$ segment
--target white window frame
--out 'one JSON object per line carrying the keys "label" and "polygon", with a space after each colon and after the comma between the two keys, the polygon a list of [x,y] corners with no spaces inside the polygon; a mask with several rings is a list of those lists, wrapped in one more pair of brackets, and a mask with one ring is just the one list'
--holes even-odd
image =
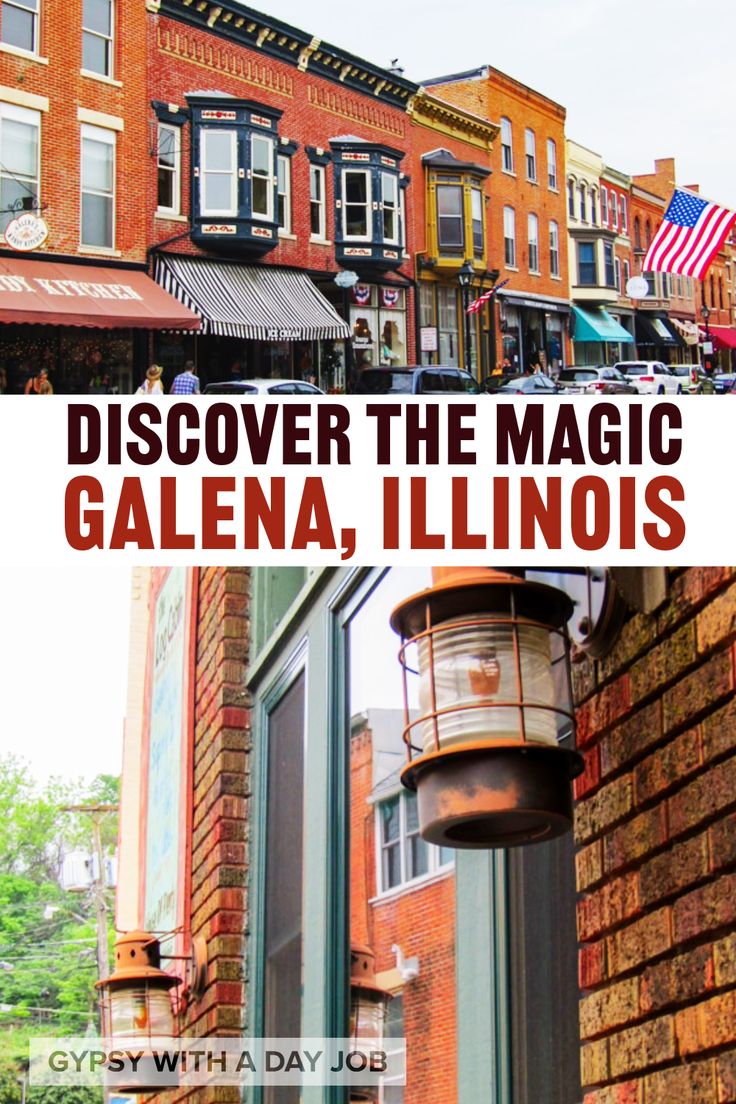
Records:
{"label": "white window frame", "polygon": [[400,246],[405,254],[407,246],[406,229],[406,195],[407,189],[400,184],[399,188],[400,204]]}
{"label": "white window frame", "polygon": [[[8,176],[21,181],[29,189],[28,194],[33,194],[36,198],[36,205],[40,206],[41,126],[41,113],[37,111],[0,101],[0,177]],[[6,159],[2,154],[2,134],[3,124],[6,119],[37,129],[36,146],[37,153],[35,171],[35,177],[27,177],[14,173],[7,172],[3,167],[6,163]],[[10,215],[8,221],[14,216]]]}
{"label": "white window frame", "polygon": [[[530,212],[528,215],[528,249],[529,271],[533,273],[539,273],[540,269],[539,265],[540,261],[539,254],[539,220],[537,215]],[[535,263],[532,263],[533,259]]]}
{"label": "white window frame", "polygon": [[108,0],[110,7],[110,35],[104,35],[97,31],[84,27],[84,21],[83,6],[82,9],[82,42],[83,44],[85,35],[104,40],[108,45],[108,62],[107,71],[103,72],[82,66],[82,72],[89,73],[99,77],[103,77],[109,80],[114,79],[114,71],[115,19],[116,15],[115,8],[115,0]]}
{"label": "white window frame", "polygon": [[623,193],[619,196],[620,206],[620,227],[622,233],[628,234],[628,212],[627,197]]}
{"label": "white window frame", "polygon": [[[418,830],[409,834],[407,830],[407,804],[412,796],[403,790],[399,792],[387,795],[375,804],[376,878],[377,895],[381,897],[400,893],[434,878],[452,869],[454,865],[454,857],[442,862],[441,858],[442,849],[432,844],[426,844],[428,851],[427,871],[408,879],[408,846],[411,836],[419,836]],[[382,829],[381,806],[387,802],[399,798],[399,834],[398,841],[400,861],[400,878],[396,885],[390,886],[384,885],[384,873],[383,862],[384,842]]]}
{"label": "white window frame", "polygon": [[[283,197],[284,221],[284,226],[279,224],[278,229],[279,236],[289,236],[292,231],[292,209],[291,194],[292,190],[291,173],[291,157],[283,154],[277,154],[277,202],[276,219],[278,223],[278,199]],[[282,191],[279,176],[279,168],[283,168],[283,178],[285,186]]]}
{"label": "white window frame", "polygon": [[576,203],[576,180],[572,177],[567,178],[567,217],[571,219],[575,219]]}
{"label": "white window frame", "polygon": [[[200,217],[228,216],[232,217],[237,214],[237,186],[238,182],[237,131],[211,127],[204,127],[200,129],[199,148],[200,158],[199,173],[199,211]],[[230,141],[231,163],[231,170],[215,169],[208,169],[207,164],[207,151],[208,139],[210,135],[227,135]],[[206,192],[206,182],[209,175],[226,175],[230,177],[230,205],[222,208],[209,207],[205,206]]]}
{"label": "white window frame", "polygon": [[35,10],[31,9],[24,0],[2,0],[2,7],[8,6],[31,14],[32,18],[32,46],[30,50],[12,43],[7,42],[4,38],[0,41],[12,51],[17,51],[34,56],[38,56],[39,52],[39,25],[40,5],[43,0],[38,0],[37,6]]}
{"label": "white window frame", "polygon": [[[373,241],[372,224],[372,212],[373,208],[372,193],[372,174],[370,170],[356,168],[352,166],[346,166],[341,169],[342,199],[342,224],[344,241]],[[347,204],[347,174],[362,175],[366,180],[365,204]],[[366,218],[366,233],[360,235],[348,234],[347,227],[348,206],[352,207],[365,206]]]}
{"label": "white window frame", "polygon": [[[250,133],[250,157],[251,161],[250,180],[251,217],[255,220],[270,222],[274,222],[274,140],[260,133]],[[267,185],[266,194],[267,198],[266,213],[256,212],[253,205],[253,186],[255,179],[265,180]],[[261,173],[256,174],[254,168],[254,152],[257,143],[263,143],[268,149],[268,159],[269,169],[265,175]]]}
{"label": "white window frame", "polygon": [[[310,164],[310,240],[322,241],[326,240],[326,177],[324,165]],[[312,207],[316,204],[319,211],[319,231],[315,232],[311,230]],[[319,182],[319,197],[314,199],[312,185],[315,180]]]}
{"label": "white window frame", "polygon": [[[482,190],[474,187],[470,189],[471,207],[471,236],[474,256],[479,257],[483,256],[485,249],[484,203],[484,198]],[[477,222],[480,226],[480,233],[481,239],[479,250],[476,245],[475,238],[475,227]],[[477,202],[478,206],[478,218],[475,217],[475,213],[472,206]]]}
{"label": "white window frame", "polygon": [[[399,178],[395,173],[381,172],[381,208],[382,218],[381,222],[382,232],[382,240],[387,244],[393,244],[398,246],[401,242],[401,211]],[[387,210],[392,210],[394,219],[394,234],[390,237],[383,236],[385,232],[385,224],[382,213]],[[386,203],[387,190],[386,185],[390,181],[390,187],[394,190],[393,203]]]}
{"label": "white window frame", "polygon": [[607,227],[609,219],[608,196],[608,190],[606,186],[601,185],[600,194],[601,216],[601,224]]}
{"label": "white window frame", "polygon": [[536,144],[536,137],[533,128],[525,128],[525,159],[526,177],[528,181],[536,183],[537,179]]}
{"label": "white window frame", "polygon": [[[463,187],[461,183],[439,180],[436,187],[435,198],[437,225],[437,243],[440,253],[465,252],[466,232]],[[460,214],[440,215],[439,202],[441,192],[452,189],[460,196]],[[443,241],[441,227],[443,219],[459,220],[460,228],[460,243],[455,243]]]}
{"label": "white window frame", "polygon": [[[79,207],[80,215],[80,246],[86,249],[109,251],[114,251],[116,239],[116,206],[117,136],[116,132],[88,124],[82,124],[80,130],[80,203]],[[82,212],[83,198],[85,194],[110,195],[112,202],[111,227],[112,231],[111,242],[107,245],[101,245],[97,243],[88,243],[83,240],[83,219]],[[110,146],[112,150],[112,193],[101,192],[84,187],[84,148],[85,140],[93,141]]]}
{"label": "white window frame", "polygon": [[557,151],[556,142],[551,138],[547,138],[547,164],[548,186],[549,190],[558,191],[557,161]]}
{"label": "white window frame", "polygon": [[618,200],[617,193],[612,190],[610,194],[610,222],[611,228],[617,231],[618,229]]}
{"label": "white window frame", "polygon": [[514,173],[513,160],[513,133],[511,119],[502,116],[500,121],[501,135],[502,171],[512,174]]}
{"label": "white window frame", "polygon": [[[513,207],[509,206],[505,206],[503,210],[504,250],[504,260],[506,268],[516,268],[516,243],[515,220],[515,211]],[[510,261],[507,257],[506,242],[511,241],[511,250],[512,258]],[[510,235],[508,232],[509,228],[511,231]]]}
{"label": "white window frame", "polygon": [[[181,127],[158,121],[157,131],[157,213],[169,215],[179,215],[181,208]],[[158,175],[162,170],[171,174],[172,184],[172,206],[166,206],[158,203]],[[161,135],[164,130],[173,136],[174,146],[173,168],[167,165],[162,166],[160,161],[161,147]]]}
{"label": "white window frame", "polygon": [[560,273],[559,236],[559,228],[558,223],[554,220],[550,220],[549,229],[550,276],[559,277]]}

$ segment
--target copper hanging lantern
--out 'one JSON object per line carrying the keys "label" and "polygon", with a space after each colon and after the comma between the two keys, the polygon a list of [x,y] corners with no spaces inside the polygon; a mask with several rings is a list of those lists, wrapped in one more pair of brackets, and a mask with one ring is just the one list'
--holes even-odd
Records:
{"label": "copper hanging lantern", "polygon": [[[583,768],[581,755],[557,743],[560,731],[574,732],[567,623],[573,612],[572,600],[558,588],[488,568],[434,568],[432,586],[400,603],[391,616],[391,625],[403,639],[399,655],[403,671],[405,728],[408,761],[401,774],[403,784],[417,793],[421,837],[432,843],[453,848],[508,847],[550,839],[570,829],[573,815],[571,781]],[[408,674],[419,675],[419,717],[409,707]]]}

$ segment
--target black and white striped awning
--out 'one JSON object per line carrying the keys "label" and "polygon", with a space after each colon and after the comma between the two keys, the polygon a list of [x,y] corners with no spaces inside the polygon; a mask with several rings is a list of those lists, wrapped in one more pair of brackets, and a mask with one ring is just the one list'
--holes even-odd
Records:
{"label": "black and white striped awning", "polygon": [[342,339],[349,337],[349,327],[304,272],[264,266],[255,267],[168,254],[157,256],[155,276],[160,285],[202,318],[201,333],[271,341]]}

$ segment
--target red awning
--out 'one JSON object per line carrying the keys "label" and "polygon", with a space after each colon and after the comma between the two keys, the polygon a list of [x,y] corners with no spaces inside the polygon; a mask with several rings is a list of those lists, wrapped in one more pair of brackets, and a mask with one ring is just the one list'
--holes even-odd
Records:
{"label": "red awning", "polygon": [[3,256],[0,260],[0,323],[11,323],[61,325],[100,328],[177,329],[196,330],[202,325],[199,317],[164,290],[143,272],[100,265],[74,264],[46,260],[40,261]]}
{"label": "red awning", "polygon": [[709,331],[712,339],[718,348],[729,349],[736,349],[736,329],[730,327],[710,326]]}

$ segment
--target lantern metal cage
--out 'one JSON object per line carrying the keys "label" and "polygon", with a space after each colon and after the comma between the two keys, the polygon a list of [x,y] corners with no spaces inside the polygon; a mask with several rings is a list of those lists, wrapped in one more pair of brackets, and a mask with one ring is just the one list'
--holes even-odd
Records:
{"label": "lantern metal cage", "polygon": [[[379,1050],[383,1045],[386,1016],[389,1002],[392,998],[392,993],[377,983],[374,969],[375,955],[370,947],[355,944],[350,947],[350,1041],[354,1048],[369,1046]],[[351,1086],[349,1095],[351,1103],[361,1104],[378,1101],[378,1090],[376,1086],[359,1087]]]}
{"label": "lantern metal cage", "polygon": [[[574,606],[563,590],[489,568],[434,569],[434,585],[402,602],[391,615],[391,624],[402,640],[399,656],[403,680],[404,726],[407,760],[401,775],[402,784],[416,792],[421,836],[436,845],[458,848],[508,847],[551,839],[569,829],[572,823],[571,781],[584,767],[579,753],[558,743],[562,735],[574,735],[575,723],[570,674],[570,644],[567,627]],[[419,716],[410,709],[409,676],[419,677]]]}

